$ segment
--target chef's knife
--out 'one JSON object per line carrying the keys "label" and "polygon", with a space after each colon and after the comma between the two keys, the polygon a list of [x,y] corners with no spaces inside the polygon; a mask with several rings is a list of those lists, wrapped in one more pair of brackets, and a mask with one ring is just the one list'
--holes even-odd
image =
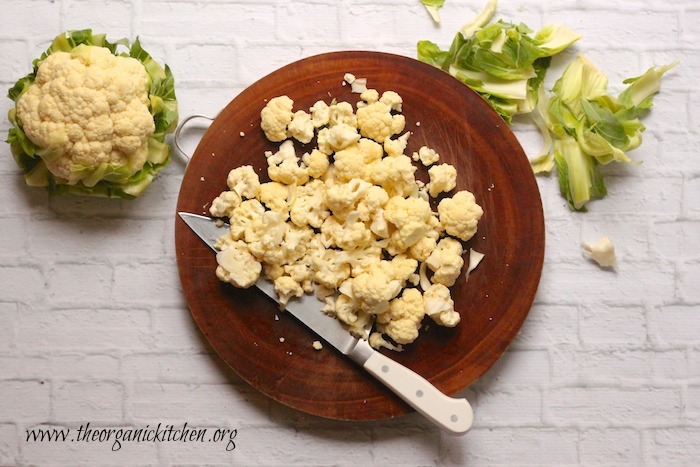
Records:
{"label": "chef's knife", "polygon": [[[366,340],[354,337],[341,324],[338,320],[321,312],[322,303],[313,295],[304,295],[298,299],[291,300],[286,306],[286,310],[298,319],[332,346],[361,366],[424,416],[449,433],[457,435],[466,433],[471,427],[473,420],[473,411],[467,399],[452,398],[444,394],[424,378],[407,368],[373,349]],[[179,212],[180,217],[212,250],[217,251],[214,246],[217,239],[226,231],[227,225],[207,217],[189,213]],[[272,299],[277,301],[277,295],[271,282],[261,276],[255,285]]]}

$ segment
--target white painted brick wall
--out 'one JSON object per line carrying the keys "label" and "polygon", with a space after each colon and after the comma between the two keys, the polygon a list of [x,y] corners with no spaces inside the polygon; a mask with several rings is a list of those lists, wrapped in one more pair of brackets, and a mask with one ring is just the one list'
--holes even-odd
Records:
{"label": "white painted brick wall", "polygon": [[[588,214],[569,213],[553,178],[539,178],[547,224],[546,265],[534,307],[514,344],[482,379],[463,392],[475,405],[476,425],[466,437],[446,437],[417,415],[380,423],[340,423],[307,416],[276,404],[249,387],[220,361],[197,330],[180,293],[173,243],[173,216],[184,165],[175,160],[142,199],[126,202],[64,197],[51,199],[24,186],[6,145],[0,151],[0,465],[151,464],[319,465],[697,465],[700,454],[700,96],[697,85],[700,68],[700,8],[696,1],[568,0],[501,0],[496,16],[538,27],[554,21],[576,29],[585,37],[554,64],[547,81],[553,81],[569,59],[582,51],[610,76],[610,89],[621,90],[623,78],[638,75],[649,66],[681,59],[681,65],[667,76],[646,123],[645,143],[633,154],[643,165],[609,168],[609,198],[592,204]],[[114,38],[139,36],[149,52],[173,68],[182,114],[215,114],[246,86],[282,65],[313,54],[344,49],[372,49],[415,57],[415,41],[428,38],[447,47],[456,29],[480,8],[483,1],[447,0],[441,26],[435,26],[417,0],[270,0],[164,1],[0,0],[0,83],[5,89],[30,70],[31,62],[61,30],[92,27]],[[102,443],[27,443],[25,430],[32,427],[77,428],[88,421],[94,426],[139,428],[161,422],[238,430],[235,451],[227,452],[220,446],[167,443],[130,444],[115,452]],[[606,234],[614,238],[621,262],[618,272],[603,271],[582,259],[579,244]],[[538,135],[522,124],[515,124],[516,133],[527,150],[538,149]],[[200,134],[194,130],[184,145],[193,149]],[[5,116],[11,101],[0,100],[0,113]],[[10,125],[1,119],[0,134]]]}

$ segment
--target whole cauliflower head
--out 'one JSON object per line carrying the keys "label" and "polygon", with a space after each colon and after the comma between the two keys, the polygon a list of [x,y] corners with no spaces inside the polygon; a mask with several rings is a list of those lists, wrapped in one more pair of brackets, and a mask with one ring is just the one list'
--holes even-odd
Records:
{"label": "whole cauliflower head", "polygon": [[69,184],[83,183],[87,186],[95,185],[101,178],[94,175],[125,170],[129,173],[119,173],[120,177],[131,176],[142,168],[149,154],[148,141],[155,130],[154,120],[149,110],[149,77],[143,65],[135,58],[113,55],[107,48],[82,44],[68,52],[55,52],[48,56],[40,65],[34,82],[17,101],[17,116],[27,137],[40,148],[51,153],[44,161],[49,171]]}
{"label": "whole cauliflower head", "polygon": [[292,121],[294,114],[292,110],[293,106],[293,100],[286,95],[276,97],[269,100],[269,101],[261,111],[261,127],[264,132],[267,139],[273,142],[280,142],[287,139],[287,130],[288,126]]}
{"label": "whole cauliflower head", "polygon": [[439,219],[446,232],[450,235],[465,241],[471,239],[476,232],[478,223],[483,214],[483,209],[476,202],[474,195],[466,189],[458,192],[450,198],[446,198],[440,201],[438,208]]}

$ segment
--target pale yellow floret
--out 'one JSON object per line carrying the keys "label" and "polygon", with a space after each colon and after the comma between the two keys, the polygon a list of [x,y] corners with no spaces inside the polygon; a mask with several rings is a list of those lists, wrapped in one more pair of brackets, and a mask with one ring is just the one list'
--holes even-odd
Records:
{"label": "pale yellow floret", "polygon": [[464,241],[470,240],[477,230],[478,222],[483,214],[483,210],[476,202],[474,195],[468,191],[464,190],[457,192],[453,197],[442,199],[438,205],[439,220],[448,234]]}
{"label": "pale yellow floret", "polygon": [[286,96],[278,96],[270,100],[261,111],[261,127],[268,139],[273,142],[280,142],[287,139],[287,128],[294,115],[292,111],[293,107],[293,100]]}
{"label": "pale yellow floret", "polygon": [[460,274],[464,264],[463,253],[463,248],[460,242],[450,237],[445,237],[438,242],[437,246],[432,252],[425,262],[433,272],[432,282],[442,284],[449,287],[453,285]]}
{"label": "pale yellow floret", "polygon": [[454,303],[449,290],[444,284],[433,284],[423,293],[425,313],[431,317],[437,324],[447,327],[455,327],[461,320],[459,313],[454,310]]}
{"label": "pale yellow floret", "polygon": [[430,181],[426,186],[431,197],[437,197],[440,193],[452,191],[456,187],[457,177],[457,172],[454,166],[446,163],[438,165],[434,165],[428,170]]}
{"label": "pale yellow floret", "polygon": [[221,281],[230,283],[235,286],[241,288],[247,288],[252,286],[258,280],[262,267],[261,265],[249,251],[248,246],[244,241],[237,241],[228,244],[225,249],[218,252],[216,256],[217,263],[216,274]]}

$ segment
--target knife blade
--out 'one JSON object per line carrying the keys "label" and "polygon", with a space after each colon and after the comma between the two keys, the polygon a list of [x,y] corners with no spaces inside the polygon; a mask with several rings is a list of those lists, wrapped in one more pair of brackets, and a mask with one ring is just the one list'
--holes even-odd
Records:
{"label": "knife blade", "polygon": [[[448,397],[423,377],[372,348],[366,340],[357,338],[350,334],[336,318],[327,315],[321,311],[322,303],[315,295],[304,294],[301,298],[290,300],[285,309],[332,346],[362,367],[425,417],[449,433],[456,435],[464,434],[471,428],[473,421],[473,411],[467,399]],[[179,211],[179,216],[198,237],[215,252],[219,251],[215,247],[216,240],[227,231],[228,225],[205,216]],[[277,303],[277,296],[272,283],[261,276],[255,286]]]}

